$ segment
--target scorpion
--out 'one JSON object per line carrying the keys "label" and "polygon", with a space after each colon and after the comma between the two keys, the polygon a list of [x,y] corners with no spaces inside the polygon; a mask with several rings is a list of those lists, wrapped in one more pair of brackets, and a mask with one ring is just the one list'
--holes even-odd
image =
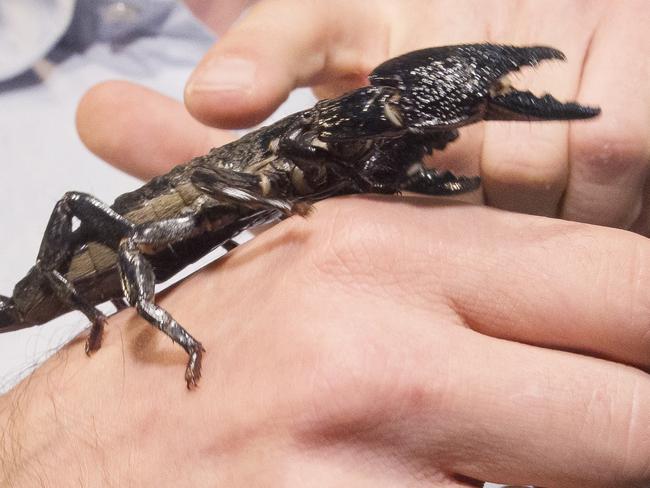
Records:
{"label": "scorpion", "polygon": [[107,317],[96,306],[111,300],[118,310],[129,306],[183,348],[189,356],[185,372],[186,385],[191,390],[200,381],[203,346],[167,312],[155,303],[155,287],[219,246],[230,252],[237,244],[233,239],[244,230],[296,215],[306,216],[315,202],[338,195],[371,193],[396,194],[405,191],[428,195],[452,195],[479,189],[479,176],[459,176],[424,166],[423,156],[444,148],[458,137],[458,128],[481,120],[522,121],[584,119],[599,115],[600,109],[514,89],[504,78],[524,66],[534,67],[544,60],[566,60],[561,50],[543,46],[520,47],[491,44],[466,44],[422,49],[387,60],[369,73],[369,84],[333,99],[323,99],[311,107],[254,131],[149,181],[137,190],[119,196],[111,206],[84,192],[67,192],[55,205],[45,231],[34,266],[15,286],[12,297],[0,296],[0,334],[37,325],[73,310],[82,312],[92,324],[84,347],[88,356],[100,348]]}

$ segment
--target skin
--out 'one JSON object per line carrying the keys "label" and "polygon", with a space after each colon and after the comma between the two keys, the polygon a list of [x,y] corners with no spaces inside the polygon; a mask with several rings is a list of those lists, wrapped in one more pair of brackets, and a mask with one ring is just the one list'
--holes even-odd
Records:
{"label": "skin", "polygon": [[[446,487],[479,486],[472,479],[555,487],[641,487],[650,484],[650,307],[647,239],[631,232],[438,200],[361,197],[323,202],[309,218],[284,221],[163,296],[159,302],[205,344],[204,378],[197,393],[183,391],[184,354],[129,310],[111,319],[101,351],[88,361],[80,344],[71,345],[0,401],[3,486],[120,485],[245,486]],[[602,118],[579,124],[482,124],[465,130],[462,139],[433,161],[483,174],[486,201],[493,206],[647,231],[636,220],[646,212],[643,188],[648,160],[648,9],[644,2],[558,2],[555,9],[535,2],[501,3],[450,2],[374,2],[372,11],[355,1],[303,2],[260,1],[205,58],[188,84],[185,103],[195,119],[224,127],[248,125],[265,117],[296,85],[317,84],[317,93],[329,95],[362,83],[369,69],[388,56],[424,46],[483,40],[521,44],[544,43],[564,49],[571,62],[536,79],[547,91],[603,107]],[[90,91],[80,106],[77,126],[86,144],[108,161],[143,177],[158,173],[230,136],[204,127],[175,103],[139,86],[109,83]],[[224,59],[246,71],[236,57],[254,62],[252,85],[235,90],[232,75],[226,90],[200,80]]]}
{"label": "skin", "polygon": [[[248,13],[206,55],[186,87],[185,104],[191,114],[206,125],[224,128],[246,127],[264,120],[296,86],[314,86],[319,96],[333,96],[366,83],[366,75],[376,65],[390,57],[419,48],[456,43],[488,41],[521,45],[546,44],[562,49],[567,55],[568,63],[544,65],[535,73],[523,73],[515,83],[602,107],[604,116],[587,124],[495,124],[474,126],[463,130],[461,141],[433,159],[435,166],[451,167],[458,172],[482,174],[484,202],[498,208],[630,229],[646,235],[650,232],[650,198],[644,187],[650,160],[650,35],[650,8],[646,0],[556,0],[551,2],[487,0],[483,1],[373,0],[371,9],[365,0],[302,1],[268,0],[255,3]],[[82,117],[100,125],[111,124],[115,132],[106,140],[104,133],[81,133],[91,149],[105,158],[108,146],[113,154],[107,158],[124,170],[147,177],[208,149],[215,132],[192,123],[179,132],[178,147],[163,164],[163,155],[155,149],[156,142],[169,136],[166,127],[148,122],[150,138],[133,139],[129,125],[113,126],[114,107],[127,104],[129,114],[145,111],[159,95],[151,94],[147,103],[141,96],[136,107],[130,102],[140,87],[107,84],[90,93],[81,108]],[[214,23],[224,2],[213,2],[213,11],[202,2],[189,2],[199,12]],[[125,137],[142,149],[136,161],[122,157],[120,146]],[[187,117],[181,104],[173,106],[164,119],[172,120]],[[98,98],[111,98],[110,111],[93,111]]]}
{"label": "skin", "polygon": [[467,204],[433,204],[423,199],[345,198],[321,203],[309,219],[292,219],[274,227],[165,295],[158,301],[205,344],[204,376],[197,391],[186,392],[183,376],[186,358],[182,351],[128,310],[111,319],[102,349],[89,360],[79,340],[0,400],[2,486],[141,486],[149,486],[442,487],[476,486],[458,477],[555,487],[644,487],[650,482],[650,379],[649,328],[650,246],[646,239],[630,232],[523,215]]}

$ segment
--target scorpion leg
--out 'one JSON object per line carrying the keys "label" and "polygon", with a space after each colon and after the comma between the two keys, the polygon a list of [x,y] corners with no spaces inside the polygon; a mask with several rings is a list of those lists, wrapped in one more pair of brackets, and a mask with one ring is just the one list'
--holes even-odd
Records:
{"label": "scorpion leg", "polygon": [[155,283],[155,277],[153,269],[143,252],[150,246],[160,246],[169,244],[187,237],[195,229],[195,221],[192,216],[184,217],[135,226],[132,232],[119,243],[119,270],[126,298],[129,304],[135,307],[140,316],[159,329],[185,350],[189,356],[185,377],[188,389],[196,386],[201,374],[201,360],[204,349],[200,343],[194,338],[166,311],[154,303]]}
{"label": "scorpion leg", "polygon": [[239,246],[239,243],[238,243],[232,239],[229,239],[225,241],[220,245],[227,251],[225,252],[229,252]]}
{"label": "scorpion leg", "polygon": [[479,188],[480,184],[480,177],[471,177],[457,176],[448,170],[443,172],[431,168],[427,168],[420,164],[415,164],[407,173],[405,180],[400,183],[400,190],[427,195],[450,195],[463,193],[473,191]]}
{"label": "scorpion leg", "polygon": [[199,167],[191,174],[191,181],[195,186],[217,201],[230,201],[246,208],[276,210],[282,212],[286,217],[296,214],[304,216],[310,212],[310,205],[305,202],[295,202],[288,199],[270,197],[269,194],[279,193],[282,189],[277,187],[278,183],[267,176],[263,176],[219,168]]}
{"label": "scorpion leg", "polygon": [[[332,162],[332,155],[318,138],[318,132],[306,131],[302,128],[305,121],[302,119],[294,123],[280,139],[278,143],[278,152],[292,161],[303,174],[306,182],[311,188],[320,188],[326,183],[327,175],[327,168]],[[333,164],[335,169],[337,164]]]}
{"label": "scorpion leg", "polygon": [[20,328],[20,321],[17,313],[15,304],[12,298],[0,295],[0,331],[5,332],[13,329],[10,328]]}
{"label": "scorpion leg", "polygon": [[[405,176],[400,183],[400,190],[427,195],[450,195],[474,191],[480,187],[480,177],[472,177],[457,176],[449,171],[442,171],[424,166],[421,161],[410,166],[407,170]],[[432,154],[433,150],[444,150],[448,144],[457,139],[459,135],[457,130],[453,129],[421,135],[411,135],[414,146],[419,140],[424,146],[427,154]]]}
{"label": "scorpion leg", "polygon": [[88,194],[76,192],[67,192],[56,204],[45,231],[38,255],[35,268],[41,277],[50,287],[58,299],[83,313],[90,320],[92,325],[85,349],[87,354],[99,349],[106,318],[104,314],[78,294],[73,285],[64,276],[75,249],[73,218],[77,218],[86,231],[95,236],[97,241],[110,243],[117,241],[122,236],[127,234],[132,225],[129,221],[102,202]]}
{"label": "scorpion leg", "polygon": [[110,301],[115,308],[116,308],[116,312],[119,312],[129,307],[129,304],[122,298],[118,298],[120,299],[111,299]]}
{"label": "scorpion leg", "polygon": [[85,352],[89,355],[100,348],[103,334],[107,319],[105,315],[95,307],[84,300],[78,293],[74,287],[62,274],[55,270],[50,270],[40,275],[45,279],[57,298],[71,305],[77,310],[81,311],[92,323],[90,331],[85,346]]}

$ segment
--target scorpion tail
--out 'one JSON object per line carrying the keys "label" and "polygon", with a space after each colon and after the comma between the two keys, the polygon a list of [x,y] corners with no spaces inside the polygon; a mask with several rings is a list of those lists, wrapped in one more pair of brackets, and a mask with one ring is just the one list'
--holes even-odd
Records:
{"label": "scorpion tail", "polygon": [[20,320],[17,313],[16,306],[12,298],[7,297],[0,295],[0,333],[7,332],[21,328]]}

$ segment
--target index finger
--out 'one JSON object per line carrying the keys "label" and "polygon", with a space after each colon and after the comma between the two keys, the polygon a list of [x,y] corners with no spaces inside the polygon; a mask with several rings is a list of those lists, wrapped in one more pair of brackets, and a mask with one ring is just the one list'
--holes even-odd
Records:
{"label": "index finger", "polygon": [[76,119],[77,129],[84,144],[95,154],[109,163],[132,175],[142,179],[148,179],[171,170],[175,166],[207,152],[210,148],[222,145],[233,140],[236,136],[228,131],[205,127],[189,115],[181,103],[143,86],[124,81],[107,81],[93,87],[84,95],[78,107]]}
{"label": "index finger", "polygon": [[353,2],[289,2],[282,0],[261,1],[208,52],[187,83],[184,101],[191,114],[205,124],[227,128],[241,128],[261,122],[285,99],[294,87],[317,84],[345,73],[347,84],[360,85],[365,83],[367,73],[387,55],[388,48],[381,35],[368,36],[365,27],[376,23],[380,4],[376,10],[364,9],[363,14],[355,12],[362,6]]}

